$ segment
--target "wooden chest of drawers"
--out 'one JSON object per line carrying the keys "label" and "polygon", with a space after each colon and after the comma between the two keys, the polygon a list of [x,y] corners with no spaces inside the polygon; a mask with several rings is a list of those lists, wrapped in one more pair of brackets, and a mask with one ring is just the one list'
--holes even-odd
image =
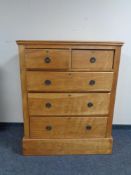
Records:
{"label": "wooden chest of drawers", "polygon": [[76,154],[110,154],[112,151],[112,123],[114,106],[117,80],[120,56],[121,47],[123,43],[119,42],[86,42],[52,41],[16,41],[19,46],[21,78],[23,102],[24,124],[23,153],[25,155],[43,155]]}

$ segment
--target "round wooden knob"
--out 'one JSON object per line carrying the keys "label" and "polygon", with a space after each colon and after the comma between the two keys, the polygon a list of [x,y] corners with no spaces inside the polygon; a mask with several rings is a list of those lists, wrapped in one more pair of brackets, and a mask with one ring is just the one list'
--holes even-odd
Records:
{"label": "round wooden knob", "polygon": [[89,83],[89,85],[93,86],[94,84],[95,86],[95,80],[90,80]]}
{"label": "round wooden knob", "polygon": [[95,57],[91,57],[90,59],[90,63],[95,63],[96,62],[96,58]]}
{"label": "round wooden knob", "polygon": [[45,80],[44,84],[48,86],[51,85],[51,80]]}
{"label": "round wooden knob", "polygon": [[91,130],[92,128],[92,126],[90,125],[86,125],[85,129],[86,127],[86,130]]}
{"label": "round wooden knob", "polygon": [[50,131],[51,129],[52,131],[52,126],[51,125],[47,125],[46,128],[46,130]]}
{"label": "round wooden knob", "polygon": [[51,62],[51,58],[49,57],[45,57],[44,59],[45,63],[50,63]]}
{"label": "round wooden knob", "polygon": [[47,108],[51,108],[52,106],[52,104],[48,102],[48,103],[45,104],[46,109]]}
{"label": "round wooden knob", "polygon": [[91,102],[90,102],[86,105],[90,108],[93,107],[93,103]]}

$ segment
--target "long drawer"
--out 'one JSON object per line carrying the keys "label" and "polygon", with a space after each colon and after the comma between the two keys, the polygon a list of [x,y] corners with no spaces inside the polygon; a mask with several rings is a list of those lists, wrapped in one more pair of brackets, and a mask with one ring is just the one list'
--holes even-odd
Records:
{"label": "long drawer", "polygon": [[31,117],[30,120],[30,134],[31,138],[51,138],[49,139],[56,138],[92,138],[105,137],[106,131],[107,118],[105,117],[71,117],[67,116],[69,117],[43,117],[45,118],[37,117]]}
{"label": "long drawer", "polygon": [[49,115],[59,115],[57,116],[66,115],[94,115],[98,114],[99,115],[103,115],[108,114],[109,110],[110,93],[29,93],[28,96],[28,100],[29,114],[32,115],[42,115],[40,116]]}
{"label": "long drawer", "polygon": [[33,69],[68,69],[69,67],[71,56],[71,52],[69,50],[59,49],[27,49],[25,55],[25,64],[26,68]]}
{"label": "long drawer", "polygon": [[30,91],[57,92],[78,92],[97,91],[111,91],[113,78],[113,72],[53,72],[33,71],[28,71],[27,74],[27,90]]}
{"label": "long drawer", "polygon": [[73,50],[72,53],[72,68],[77,69],[95,70],[105,71],[112,70],[113,68],[114,50]]}

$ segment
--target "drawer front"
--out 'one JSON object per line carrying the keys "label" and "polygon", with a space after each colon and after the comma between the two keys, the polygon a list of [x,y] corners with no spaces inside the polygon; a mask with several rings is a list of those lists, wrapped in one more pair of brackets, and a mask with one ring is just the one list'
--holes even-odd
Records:
{"label": "drawer front", "polygon": [[112,50],[107,50],[109,51],[103,50],[73,50],[72,53],[72,68],[76,69],[80,69],[95,70],[112,70],[113,65],[113,61],[114,51]]}
{"label": "drawer front", "polygon": [[28,96],[29,114],[32,115],[60,115],[93,115],[100,114],[100,115],[104,114],[108,114],[109,110],[110,93],[65,93],[29,93]]}
{"label": "drawer front", "polygon": [[28,91],[34,91],[53,92],[60,92],[64,91],[65,92],[69,92],[73,91],[77,92],[82,91],[80,92],[95,91],[111,91],[112,86],[113,74],[112,72],[106,72],[104,73],[100,72],[96,73],[92,72],[93,73],[84,72],[80,73],[66,72],[41,72],[43,71],[38,72],[32,71],[28,71],[27,74],[27,87]]}
{"label": "drawer front", "polygon": [[43,117],[45,118],[37,117],[31,117],[30,120],[30,134],[31,138],[73,138],[89,138],[93,137],[94,138],[101,137],[105,137],[106,131],[107,118],[105,117],[63,117]]}
{"label": "drawer front", "polygon": [[28,49],[25,54],[25,62],[26,68],[35,69],[68,69],[71,57],[71,52],[69,50],[53,49]]}

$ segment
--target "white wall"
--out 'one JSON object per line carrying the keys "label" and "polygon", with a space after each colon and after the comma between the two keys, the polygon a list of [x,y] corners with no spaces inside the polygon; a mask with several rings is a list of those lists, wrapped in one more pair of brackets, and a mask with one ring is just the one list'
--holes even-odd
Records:
{"label": "white wall", "polygon": [[107,41],[114,40],[124,41],[125,44],[122,50],[119,78],[114,118],[114,124],[131,124],[131,8],[131,0],[0,0],[0,122],[23,122],[22,115],[21,98],[19,74],[18,55],[17,44],[16,46],[15,40],[33,39],[48,40],[102,40]]}

